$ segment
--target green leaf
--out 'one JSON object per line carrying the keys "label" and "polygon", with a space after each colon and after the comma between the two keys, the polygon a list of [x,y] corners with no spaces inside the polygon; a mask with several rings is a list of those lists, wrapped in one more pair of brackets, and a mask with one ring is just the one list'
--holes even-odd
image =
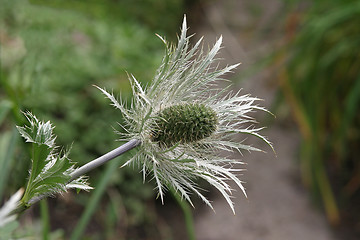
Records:
{"label": "green leaf", "polygon": [[68,170],[72,165],[66,157],[66,155],[50,160],[47,164],[32,182],[31,186],[34,195],[44,195],[51,194],[58,191],[66,191],[66,183],[70,180],[70,176],[67,173]]}
{"label": "green leaf", "polygon": [[33,144],[32,155],[32,167],[31,174],[33,178],[34,178],[39,175],[42,170],[45,166],[47,162],[48,155],[50,154],[52,149],[51,149],[46,145]]}
{"label": "green leaf", "polygon": [[68,188],[78,188],[87,190],[91,188],[87,186],[84,178],[77,180],[76,184],[68,185],[67,184],[70,179],[70,174],[75,168],[68,158],[68,152],[61,153],[56,151],[57,148],[55,144],[55,140],[56,138],[53,133],[54,128],[50,122],[39,121],[33,114],[26,112],[25,115],[30,124],[29,126],[17,127],[21,135],[25,138],[26,142],[30,142],[32,145],[32,165],[27,186],[22,202],[27,205],[32,198],[42,196],[50,195],[64,191]]}

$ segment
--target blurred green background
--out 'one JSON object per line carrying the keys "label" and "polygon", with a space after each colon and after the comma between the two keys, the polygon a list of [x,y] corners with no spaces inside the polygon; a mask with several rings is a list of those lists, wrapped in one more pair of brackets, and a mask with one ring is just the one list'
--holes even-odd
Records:
{"label": "blurred green background", "polygon": [[[113,108],[109,106],[109,101],[92,85],[96,85],[122,93],[123,101],[130,97],[130,87],[126,72],[133,74],[144,83],[151,79],[160,63],[164,52],[163,43],[154,35],[156,33],[176,41],[176,33],[181,23],[184,10],[184,2],[179,0],[167,1],[128,1],[48,1],[1,0],[0,5],[0,38],[1,44],[0,121],[1,127],[0,150],[0,199],[7,198],[19,188],[25,185],[30,162],[26,146],[14,127],[26,123],[20,111],[31,110],[39,119],[50,120],[56,126],[57,144],[66,147],[71,147],[71,159],[82,165],[118,146],[114,129],[119,130],[116,122],[121,122],[121,115]],[[69,202],[59,199],[51,199],[49,208],[51,212],[51,229],[60,229],[59,236],[70,236],[79,237],[81,233],[74,233],[74,229],[80,229],[90,225],[84,236],[92,236],[92,239],[102,239],[117,236],[138,239],[143,236],[159,236],[167,233],[157,221],[155,210],[155,194],[151,183],[144,183],[138,169],[126,168],[119,170],[121,159],[88,174],[95,189],[92,195],[85,193],[64,195]],[[81,215],[83,221],[76,224]],[[30,227],[31,231],[37,231],[35,227]],[[38,215],[36,208],[32,214]],[[91,216],[94,211],[96,217]]]}
{"label": "blurred green background", "polygon": [[309,188],[314,199],[322,206],[329,221],[333,225],[346,224],[357,229],[357,234],[360,234],[360,229],[354,226],[360,222],[360,150],[360,53],[357,49],[360,45],[360,2],[351,0],[345,1],[334,0],[330,1],[316,1],[306,7],[294,2],[288,6],[293,10],[287,16],[284,38],[286,43],[284,48],[276,52],[275,63],[283,66],[279,73],[279,81],[282,92],[282,99],[290,108],[302,136],[302,140],[300,148],[299,161],[303,183]]}
{"label": "blurred green background", "polygon": [[[197,2],[207,3],[212,1],[160,0],[150,0],[140,1],[122,0],[90,1],[0,0],[0,42],[1,46],[0,113],[0,204],[19,188],[25,185],[30,162],[27,147],[20,138],[15,126],[25,124],[21,111],[30,110],[41,119],[54,122],[58,145],[71,148],[70,158],[81,165],[118,146],[113,128],[120,130],[116,123],[121,121],[121,116],[109,104],[102,94],[91,85],[96,85],[122,93],[121,99],[130,98],[130,87],[127,77],[127,72],[132,74],[144,84],[151,79],[160,63],[164,50],[162,42],[156,37],[155,32],[175,42],[184,13],[199,21]],[[271,67],[275,66],[278,70],[278,94],[272,110],[276,115],[282,105],[288,107],[292,115],[284,116],[295,120],[302,138],[298,162],[303,182],[332,225],[344,224],[360,235],[359,227],[351,227],[359,223],[360,207],[360,58],[360,2],[354,0],[306,1],[284,1],[284,12],[278,17],[283,24],[283,45],[264,57]],[[21,219],[21,227],[16,232],[16,236],[35,236],[47,239],[165,239],[181,239],[186,235],[180,209],[173,204],[165,215],[179,220],[178,230],[160,215],[152,182],[142,182],[142,177],[137,168],[117,168],[125,160],[121,158],[90,173],[90,184],[96,188],[89,193],[69,193],[57,198],[46,201],[28,211]],[[166,203],[173,201],[170,196]]]}

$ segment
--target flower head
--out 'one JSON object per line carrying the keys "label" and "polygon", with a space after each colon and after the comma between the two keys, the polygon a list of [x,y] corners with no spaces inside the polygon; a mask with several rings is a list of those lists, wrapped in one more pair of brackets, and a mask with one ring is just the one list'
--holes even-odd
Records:
{"label": "flower head", "polygon": [[166,52],[161,65],[151,83],[145,88],[141,86],[134,76],[130,76],[133,95],[130,109],[126,108],[124,103],[117,101],[115,97],[104,89],[99,88],[111,101],[113,105],[122,112],[125,122],[123,126],[125,133],[120,133],[124,142],[134,138],[142,141],[136,154],[123,165],[138,163],[142,168],[144,178],[151,171],[156,182],[159,195],[162,201],[166,187],[171,187],[180,193],[191,205],[190,192],[194,192],[208,205],[212,208],[210,201],[204,196],[195,181],[197,179],[203,179],[219,190],[234,212],[233,202],[230,197],[233,190],[227,181],[232,179],[245,194],[245,189],[235,173],[242,170],[234,167],[243,162],[219,154],[224,151],[231,152],[245,150],[261,151],[259,149],[236,141],[236,134],[248,134],[253,135],[263,140],[271,147],[271,143],[258,133],[262,128],[253,128],[253,124],[257,122],[248,114],[256,110],[267,110],[255,104],[258,98],[231,92],[226,93],[229,87],[221,88],[218,84],[224,74],[228,73],[240,64],[235,64],[221,69],[213,65],[218,59],[214,58],[221,47],[222,37],[218,39],[214,46],[208,52],[204,52],[201,46],[201,38],[192,48],[189,43],[190,37],[186,35],[187,31],[186,19],[184,19],[177,47],[167,43],[163,38],[159,37],[166,44]]}

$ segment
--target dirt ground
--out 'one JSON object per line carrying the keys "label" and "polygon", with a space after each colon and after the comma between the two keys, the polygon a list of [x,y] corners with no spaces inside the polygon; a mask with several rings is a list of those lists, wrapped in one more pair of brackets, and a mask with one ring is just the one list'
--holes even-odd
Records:
{"label": "dirt ground", "polygon": [[[277,157],[271,153],[271,149],[264,144],[263,148],[269,153],[247,153],[239,157],[247,163],[247,170],[242,177],[246,184],[248,199],[244,197],[240,190],[235,193],[236,216],[234,216],[226,202],[220,195],[213,198],[213,203],[216,213],[207,207],[195,212],[195,227],[198,240],[231,240],[235,239],[254,240],[313,240],[333,240],[335,237],[324,216],[311,202],[308,192],[302,187],[296,162],[299,137],[295,124],[290,121],[285,122],[280,115],[263,133],[273,142]],[[242,63],[235,75],[241,75],[244,70],[255,67],[257,63],[277,45],[281,35],[276,25],[272,23],[281,10],[281,1],[272,0],[266,1],[261,0],[253,1],[244,0],[240,1],[232,0],[210,1],[205,5],[199,6],[204,17],[196,29],[190,26],[190,30],[194,30],[197,37],[204,36],[209,43],[213,43],[218,35],[223,35],[224,41],[222,55],[225,64]],[[237,89],[243,88],[243,93],[249,93],[265,100],[262,104],[270,108],[277,91],[276,79],[272,79],[268,72],[262,70],[259,74],[252,75],[252,77],[235,85]],[[257,141],[253,143],[258,146],[263,143]],[[264,117],[265,113],[259,116]]]}

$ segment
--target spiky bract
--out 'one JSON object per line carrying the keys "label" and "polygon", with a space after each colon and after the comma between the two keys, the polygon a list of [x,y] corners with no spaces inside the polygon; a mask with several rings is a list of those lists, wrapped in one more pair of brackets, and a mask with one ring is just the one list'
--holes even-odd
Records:
{"label": "spiky bract", "polygon": [[[123,114],[125,122],[122,126],[126,133],[120,133],[124,142],[134,138],[141,141],[141,145],[134,157],[127,161],[124,165],[136,162],[142,167],[144,178],[148,172],[152,171],[157,187],[159,195],[162,200],[166,187],[172,187],[191,203],[190,192],[194,192],[207,204],[212,208],[210,201],[205,198],[196,183],[196,179],[203,179],[219,190],[234,212],[233,203],[230,198],[232,190],[227,180],[233,180],[245,194],[245,190],[241,181],[234,175],[242,169],[235,168],[241,161],[222,156],[218,153],[225,151],[231,152],[245,150],[261,151],[259,149],[238,142],[236,138],[238,134],[249,134],[260,138],[271,146],[270,142],[257,132],[263,128],[254,128],[253,124],[257,121],[248,115],[255,110],[267,110],[254,104],[258,99],[250,96],[237,93],[225,93],[228,89],[217,85],[222,76],[235,68],[238,64],[219,69],[213,64],[217,61],[215,57],[221,46],[222,38],[220,37],[212,48],[205,54],[201,47],[201,39],[191,48],[189,44],[190,37],[186,36],[187,29],[185,17],[177,47],[167,43],[164,39],[160,37],[166,45],[166,51],[162,63],[155,76],[147,88],[142,88],[134,76],[130,77],[133,93],[133,98],[129,110],[123,103],[119,103],[114,96],[103,89],[99,88]],[[179,118],[198,122],[199,126],[191,127],[197,135],[191,135],[188,127],[184,128],[183,137],[177,127],[169,125],[176,111],[183,112],[178,114]],[[193,116],[182,116],[183,113],[190,114],[201,111],[200,118]],[[202,134],[200,129],[205,125],[207,129]],[[176,134],[166,132],[177,130]],[[205,122],[207,118],[211,122]]]}

